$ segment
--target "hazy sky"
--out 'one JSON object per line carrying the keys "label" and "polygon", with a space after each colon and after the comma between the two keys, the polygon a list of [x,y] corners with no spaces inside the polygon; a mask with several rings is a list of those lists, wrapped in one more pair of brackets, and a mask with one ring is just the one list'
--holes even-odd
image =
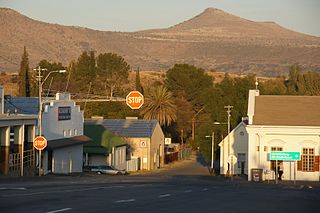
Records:
{"label": "hazy sky", "polygon": [[200,13],[206,8],[211,7],[221,9],[229,13],[254,21],[273,21],[283,26],[292,30],[318,36],[320,36],[320,0],[0,0],[0,7],[6,7],[14,9],[27,16],[37,20],[65,25],[70,25],[86,27],[99,30],[120,31],[135,31],[153,28],[165,28],[189,19]]}

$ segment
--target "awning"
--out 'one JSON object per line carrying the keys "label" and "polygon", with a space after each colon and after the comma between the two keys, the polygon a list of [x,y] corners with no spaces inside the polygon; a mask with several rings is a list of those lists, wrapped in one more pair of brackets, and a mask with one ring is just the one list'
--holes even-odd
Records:
{"label": "awning", "polygon": [[47,144],[46,150],[52,150],[66,147],[79,145],[87,143],[92,141],[92,139],[84,135],[80,135],[82,136],[78,136],[67,138],[65,138],[53,140],[48,141]]}

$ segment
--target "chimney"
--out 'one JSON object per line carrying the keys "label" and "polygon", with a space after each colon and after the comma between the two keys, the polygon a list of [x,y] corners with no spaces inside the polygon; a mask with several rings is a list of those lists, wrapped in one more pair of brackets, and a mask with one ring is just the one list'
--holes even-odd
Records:
{"label": "chimney", "polygon": [[259,96],[259,90],[249,90],[248,108],[247,114],[249,119],[248,125],[249,124],[250,126],[253,122],[253,118],[255,110],[255,97],[258,96]]}
{"label": "chimney", "polygon": [[4,114],[4,90],[3,86],[0,85],[0,114]]}

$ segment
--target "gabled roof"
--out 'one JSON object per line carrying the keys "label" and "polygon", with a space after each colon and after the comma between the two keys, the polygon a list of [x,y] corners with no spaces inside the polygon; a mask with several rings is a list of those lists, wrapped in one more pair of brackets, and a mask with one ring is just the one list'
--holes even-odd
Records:
{"label": "gabled roof", "polygon": [[150,138],[158,122],[157,120],[143,120],[117,119],[107,119],[102,121],[101,125],[105,127],[107,129],[112,133],[119,136],[133,138]]}
{"label": "gabled roof", "polygon": [[320,96],[262,96],[264,95],[255,97],[255,107],[253,119],[253,125],[266,125],[289,126],[320,126]]}

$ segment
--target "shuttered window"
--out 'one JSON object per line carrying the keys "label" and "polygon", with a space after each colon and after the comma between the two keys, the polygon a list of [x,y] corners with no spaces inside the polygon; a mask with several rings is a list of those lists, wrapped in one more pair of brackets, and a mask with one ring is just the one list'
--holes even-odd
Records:
{"label": "shuttered window", "polygon": [[314,171],[315,157],[314,149],[312,148],[303,148],[302,157],[301,155],[302,165],[302,171],[308,172],[312,172]]}

